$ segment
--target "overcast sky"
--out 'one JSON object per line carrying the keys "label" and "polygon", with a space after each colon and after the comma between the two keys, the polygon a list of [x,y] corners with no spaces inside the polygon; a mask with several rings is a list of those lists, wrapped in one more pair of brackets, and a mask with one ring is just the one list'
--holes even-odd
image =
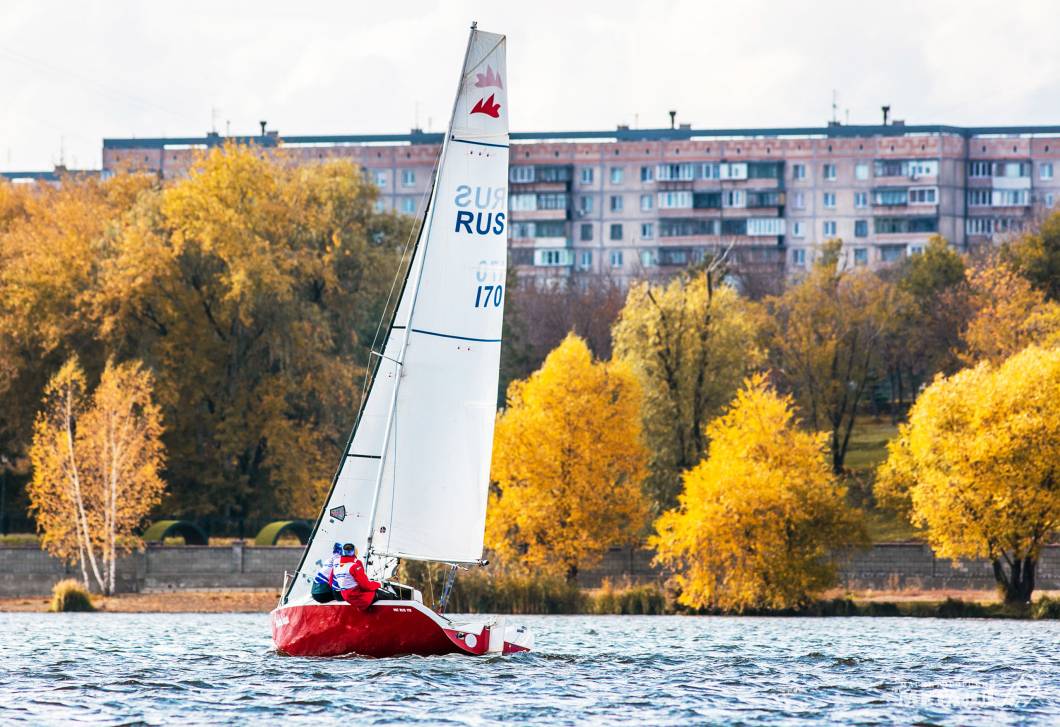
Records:
{"label": "overcast sky", "polygon": [[98,168],[102,137],[201,135],[209,130],[254,133],[260,118],[284,134],[405,132],[415,124],[438,131],[450,109],[469,22],[476,18],[483,30],[508,33],[511,120],[513,130],[609,129],[620,123],[649,127],[668,126],[667,109],[678,109],[679,120],[700,127],[818,125],[831,118],[832,89],[838,92],[838,119],[875,124],[882,102],[910,123],[996,124],[1060,123],[1060,51],[1057,6],[1047,0],[892,2],[671,1],[635,2],[410,0],[282,3],[184,0],[180,2],[5,0],[0,5],[0,170],[48,169],[64,155],[68,166]]}

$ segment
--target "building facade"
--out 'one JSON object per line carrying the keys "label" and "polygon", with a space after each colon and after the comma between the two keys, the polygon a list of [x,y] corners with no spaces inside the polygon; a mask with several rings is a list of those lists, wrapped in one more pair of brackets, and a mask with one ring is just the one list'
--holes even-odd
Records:
{"label": "building facade", "polygon": [[[558,280],[584,273],[606,273],[623,278],[676,271],[724,248],[745,265],[792,275],[810,265],[824,240],[842,238],[848,266],[877,267],[918,252],[932,235],[941,234],[959,249],[990,243],[1022,229],[1060,199],[1060,126],[1036,127],[911,126],[898,122],[886,125],[723,130],[619,128],[611,132],[513,133],[510,161],[510,246],[512,263],[520,274]],[[283,150],[291,158],[306,164],[340,157],[357,162],[380,191],[379,208],[413,215],[423,210],[442,136],[415,131],[408,134],[384,135],[280,137],[276,132],[235,140]],[[103,150],[103,174],[123,169],[149,170],[169,179],[186,174],[200,152],[227,140],[213,133],[204,137],[172,139],[105,139]]]}

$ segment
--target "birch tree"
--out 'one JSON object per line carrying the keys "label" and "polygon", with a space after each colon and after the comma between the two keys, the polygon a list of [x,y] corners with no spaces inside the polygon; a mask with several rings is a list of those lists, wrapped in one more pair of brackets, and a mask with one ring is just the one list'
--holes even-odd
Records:
{"label": "birch tree", "polygon": [[89,586],[89,574],[104,594],[115,592],[117,558],[136,543],[135,530],[160,499],[165,485],[158,474],[164,463],[161,414],[152,397],[152,377],[138,361],[117,365],[109,360],[91,400],[87,395],[84,374],[76,358],[69,360],[48,385],[43,406],[37,418],[31,456],[35,472],[28,492],[45,548],[62,559],[79,561],[84,583]]}

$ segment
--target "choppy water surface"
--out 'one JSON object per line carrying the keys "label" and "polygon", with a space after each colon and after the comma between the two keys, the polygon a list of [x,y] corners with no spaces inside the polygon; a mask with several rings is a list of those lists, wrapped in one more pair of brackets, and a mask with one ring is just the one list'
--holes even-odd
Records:
{"label": "choppy water surface", "polygon": [[409,657],[385,660],[287,658],[273,654],[265,615],[0,614],[0,722],[259,723],[281,719],[317,724],[408,723],[532,723],[549,725],[617,722],[659,724],[815,722],[868,723],[912,722],[977,724],[1060,723],[1060,623],[908,619],[804,619],[652,617],[526,617],[537,637],[536,652],[505,657]]}

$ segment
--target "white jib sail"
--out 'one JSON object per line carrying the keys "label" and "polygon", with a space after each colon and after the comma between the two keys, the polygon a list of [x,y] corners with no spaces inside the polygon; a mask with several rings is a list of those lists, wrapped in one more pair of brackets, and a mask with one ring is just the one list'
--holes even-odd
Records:
{"label": "white jib sail", "polygon": [[375,502],[370,575],[384,576],[386,557],[471,563],[481,558],[497,393],[507,252],[508,110],[504,36],[472,30],[453,115],[428,212],[369,393],[329,497],[287,599],[297,601],[306,596],[318,567],[330,557],[334,542],[352,542],[365,552]]}

